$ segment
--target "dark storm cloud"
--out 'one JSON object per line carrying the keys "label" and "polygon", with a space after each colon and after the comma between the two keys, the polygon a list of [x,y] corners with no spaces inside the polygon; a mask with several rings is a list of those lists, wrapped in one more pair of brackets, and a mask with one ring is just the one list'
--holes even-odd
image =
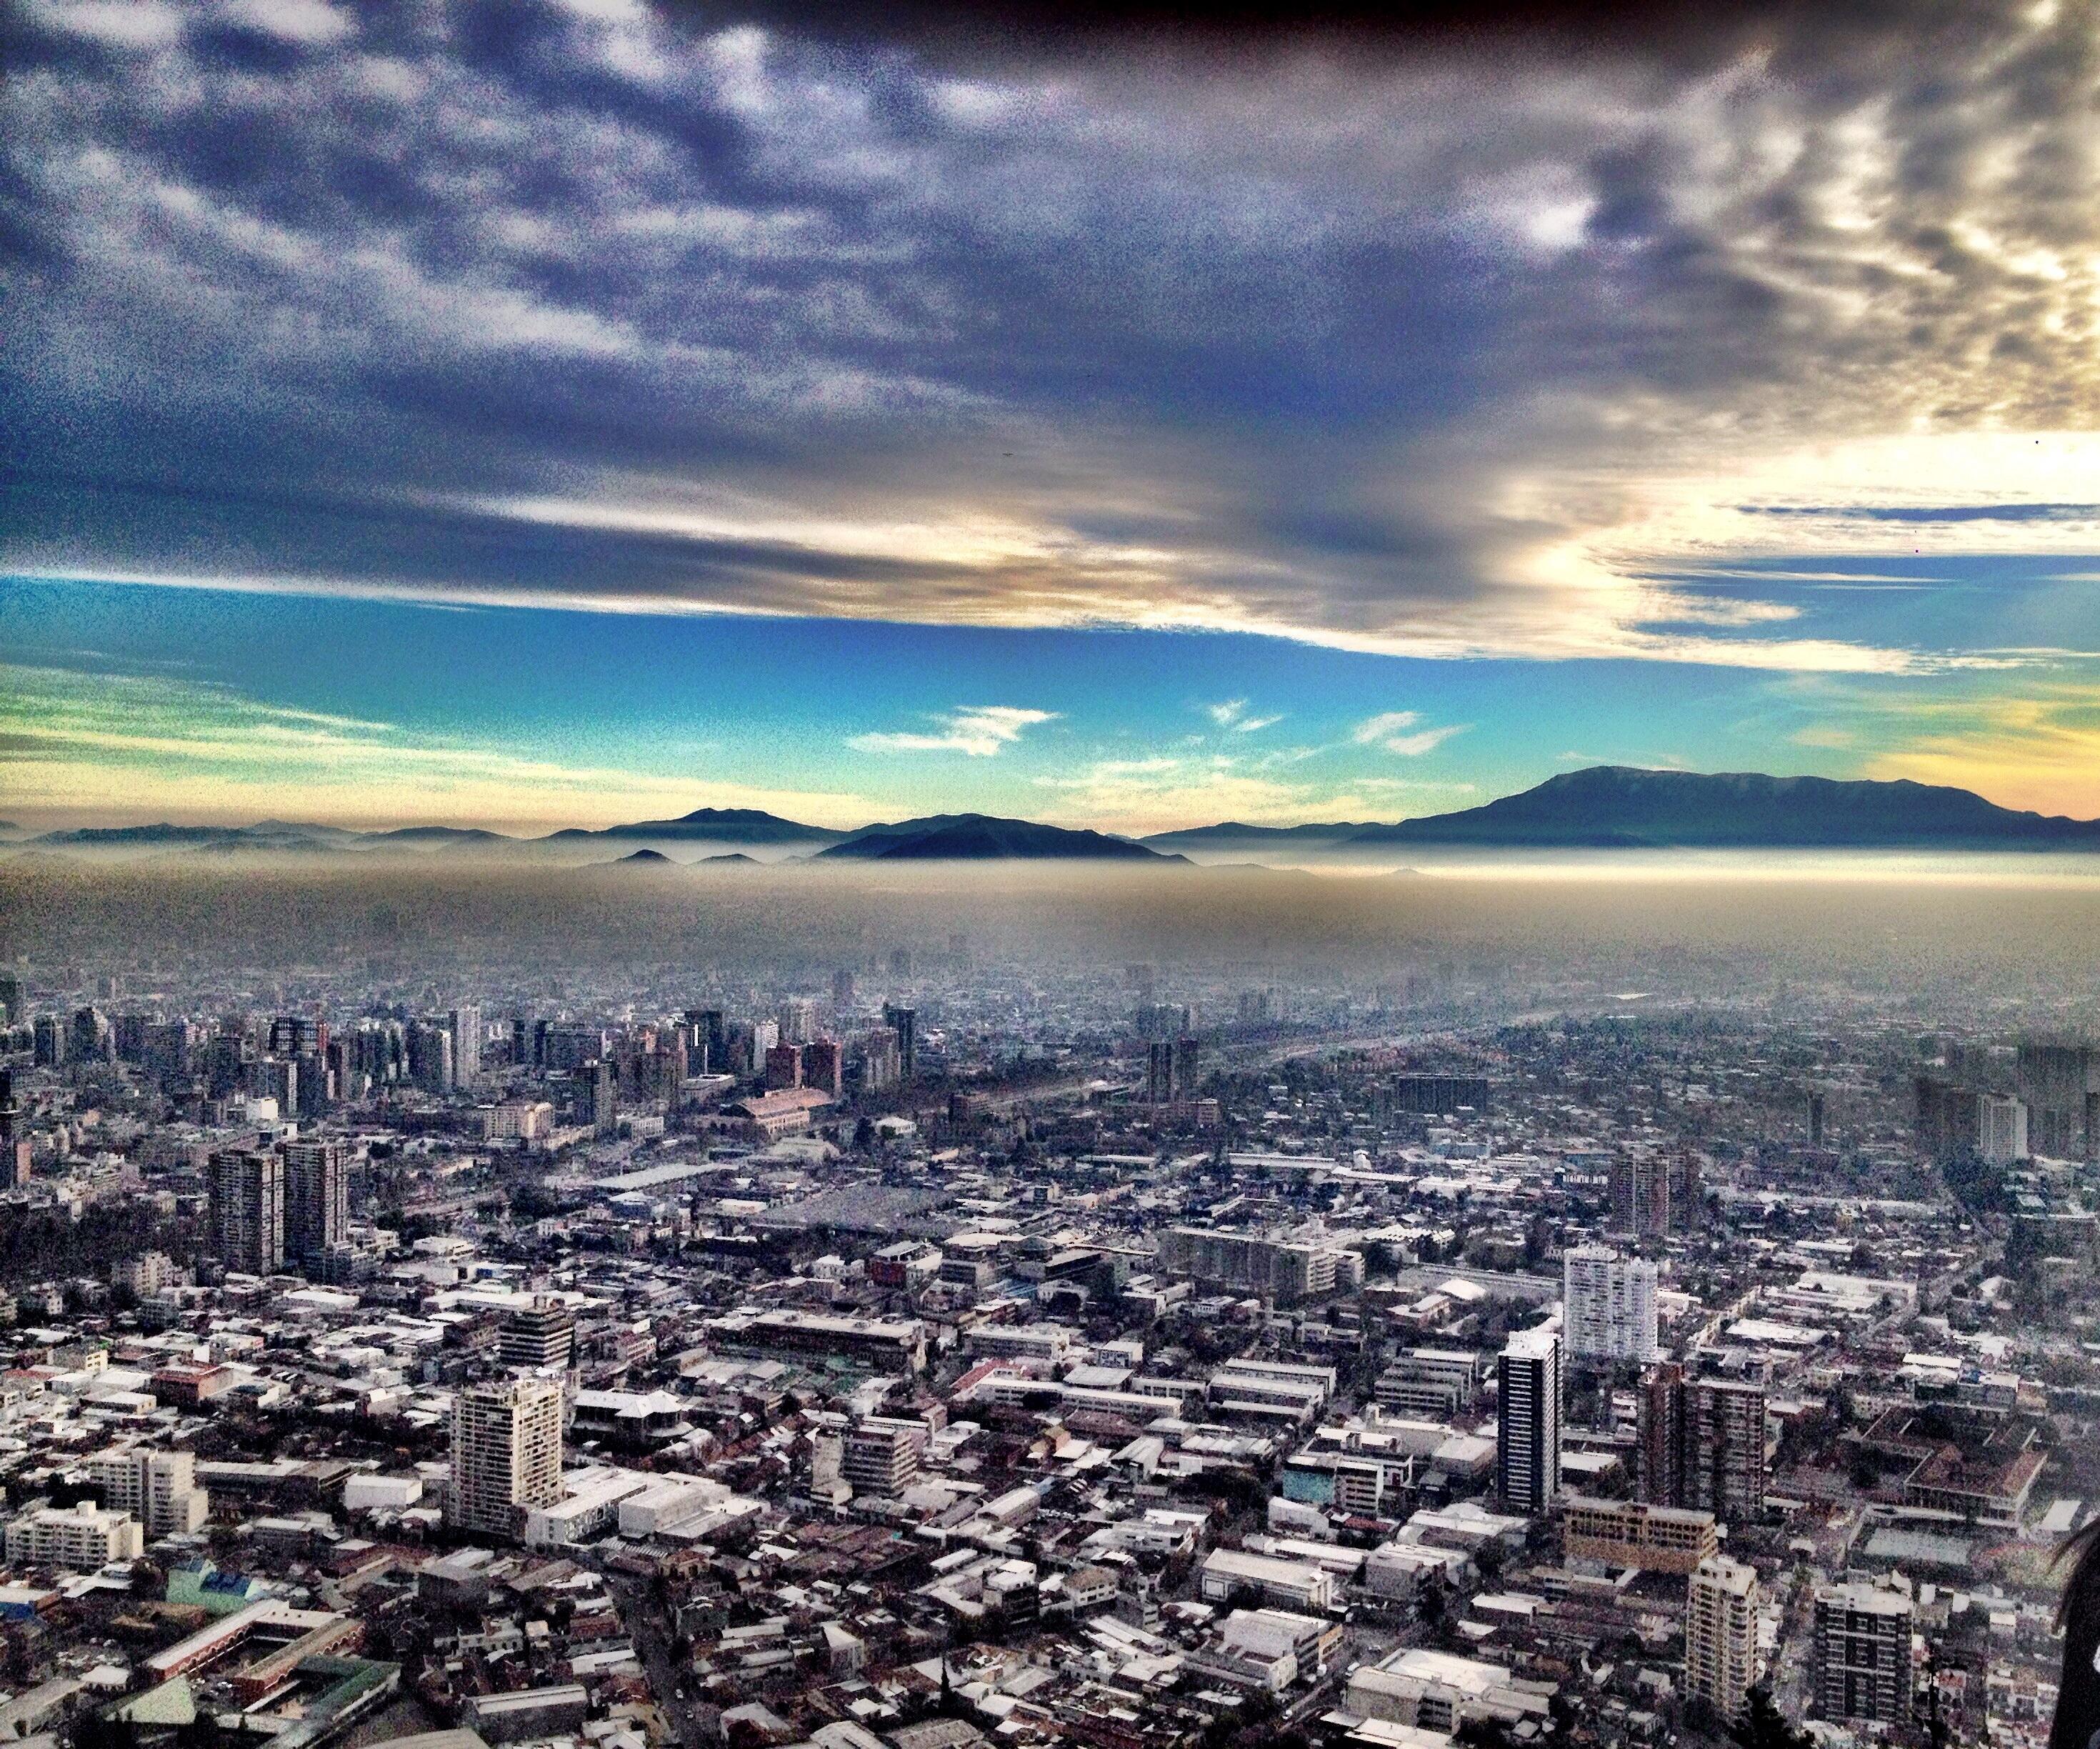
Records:
{"label": "dark storm cloud", "polygon": [[[1238,624],[1400,647],[1713,654],[1705,641],[1641,629],[1717,612],[1598,561],[1584,545],[1646,515],[1648,483],[1701,453],[1932,425],[2089,422],[2091,35],[2086,19],[2000,8],[1418,9],[1391,18],[1241,8],[1215,29],[1171,15],[1021,7],[1001,29],[964,8],[646,10],[611,5],[161,5],[22,7],[0,157],[0,236],[12,323],[0,369],[0,448],[11,512],[0,559],[19,567],[946,619]],[[1852,656],[1767,639],[1762,660],[1815,666]]]}

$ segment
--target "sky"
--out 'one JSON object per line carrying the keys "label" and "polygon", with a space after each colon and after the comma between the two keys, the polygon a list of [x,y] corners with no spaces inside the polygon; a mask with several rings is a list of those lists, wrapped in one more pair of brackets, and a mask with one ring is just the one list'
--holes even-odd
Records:
{"label": "sky", "polygon": [[1404,26],[1342,7],[1206,34],[1156,9],[814,8],[508,0],[499,5],[15,1],[0,142],[0,815],[27,824],[285,818],[540,829],[751,805],[831,826],[964,808],[1138,832],[1215,820],[1388,819],[1468,806],[1590,762],[1920,778],[2047,811],[2100,816],[2099,15],[2067,3],[1429,9]]}

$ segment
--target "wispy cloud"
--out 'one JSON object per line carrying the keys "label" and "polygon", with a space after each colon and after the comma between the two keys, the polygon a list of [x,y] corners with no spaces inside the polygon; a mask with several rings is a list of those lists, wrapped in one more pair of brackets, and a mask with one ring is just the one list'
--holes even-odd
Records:
{"label": "wispy cloud", "polygon": [[1285,719],[1282,713],[1261,715],[1250,714],[1248,700],[1233,699],[1204,706],[1203,711],[1220,729],[1242,734],[1253,733],[1273,726]]}
{"label": "wispy cloud", "polygon": [[929,718],[938,726],[932,731],[888,731],[865,733],[851,737],[847,744],[858,751],[876,753],[949,752],[978,757],[991,757],[1018,740],[1028,728],[1055,720],[1058,713],[1031,709],[1004,706],[962,707]]}
{"label": "wispy cloud", "polygon": [[1230,756],[1156,756],[1097,758],[1070,771],[1038,775],[1033,781],[1046,798],[1039,813],[1054,823],[1099,825],[1131,833],[1143,833],[1232,819],[1257,823],[1293,824],[1312,818],[1332,817],[1335,806],[1362,811],[1364,802],[1343,787],[1295,784],[1246,769]]}
{"label": "wispy cloud", "polygon": [[1428,753],[1466,729],[1469,725],[1424,726],[1421,713],[1410,709],[1379,713],[1357,724],[1349,737],[1356,744],[1404,757],[1417,757]]}

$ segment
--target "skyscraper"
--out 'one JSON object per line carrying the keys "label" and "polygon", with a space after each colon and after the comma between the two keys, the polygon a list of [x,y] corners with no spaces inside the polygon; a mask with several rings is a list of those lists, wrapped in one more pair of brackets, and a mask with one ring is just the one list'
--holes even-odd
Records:
{"label": "skyscraper", "polygon": [[448,1508],[451,1522],[457,1528],[501,1538],[515,1535],[520,1508],[554,1504],[562,1495],[563,1389],[559,1381],[545,1378],[470,1385],[460,1390],[455,1406]]}
{"label": "skyscraper", "polygon": [[66,1059],[68,1034],[63,1021],[59,1016],[46,1014],[36,1017],[33,1024],[33,1064],[38,1067],[56,1067],[63,1066]]}
{"label": "skyscraper", "polygon": [[27,1183],[30,1177],[30,1144],[27,1137],[20,1133],[20,1108],[14,1095],[12,1071],[0,1068],[0,1188],[14,1188]]}
{"label": "skyscraper", "polygon": [[883,1011],[884,1024],[895,1031],[898,1040],[899,1080],[907,1086],[915,1077],[915,1011],[913,1008],[885,1004]]}
{"label": "skyscraper", "polygon": [[1187,1101],[1195,1098],[1200,1079],[1200,1044],[1195,1036],[1185,1035],[1174,1040],[1172,1049],[1172,1097],[1176,1100]]}
{"label": "skyscraper", "polygon": [[790,1043],[783,1043],[774,1046],[765,1053],[765,1077],[768,1090],[782,1090],[798,1088],[802,1084],[803,1058],[801,1046]]}
{"label": "skyscraper", "polygon": [[1985,1161],[1995,1164],[2011,1164],[2029,1159],[2028,1106],[2014,1097],[1985,1093],[1979,1098],[1978,1106],[1979,1151]]}
{"label": "skyscraper", "polygon": [[452,1076],[458,1085],[470,1085],[478,1080],[482,1067],[483,1028],[481,1013],[478,1006],[461,1006],[452,1010],[448,1022],[452,1040]]}
{"label": "skyscraper", "polygon": [[294,1057],[316,1054],[325,1043],[326,1027],[316,1020],[294,1014],[280,1014],[271,1020],[266,1047],[272,1056]]}
{"label": "skyscraper", "polygon": [[214,1252],[227,1269],[259,1275],[276,1273],[284,1266],[285,1240],[283,1161],[276,1153],[252,1149],[219,1151],[210,1157],[209,1178],[210,1214]]}
{"label": "skyscraper", "polygon": [[73,1018],[69,1056],[74,1060],[83,1062],[108,1061],[114,1059],[114,1036],[107,1019],[99,1009],[89,1005],[77,1009]]}
{"label": "skyscraper", "polygon": [[1714,1556],[1701,1562],[1688,1579],[1684,1626],[1686,1648],[1684,1668],[1686,1692],[1705,1700],[1723,1719],[1733,1720],[1743,1711],[1748,1689],[1757,1676],[1757,1620],[1758,1594],[1754,1569],[1725,1557]]}
{"label": "skyscraper", "polygon": [[438,1095],[454,1090],[457,1069],[452,1036],[449,1026],[421,1021],[409,1027],[407,1041],[408,1068],[410,1079],[417,1088]]}
{"label": "skyscraper", "polygon": [[1564,1326],[1569,1356],[1579,1358],[1649,1362],[1657,1354],[1657,1273],[1653,1264],[1639,1259],[1622,1259],[1609,1247],[1593,1244],[1574,1248],[1564,1258]]}
{"label": "skyscraper", "polygon": [[348,1234],[348,1149],[342,1141],[332,1138],[288,1142],[281,1146],[285,1163],[285,1244],[288,1254],[306,1265],[317,1265],[332,1246],[345,1242]]}
{"label": "skyscraper", "polygon": [[1511,1336],[1498,1360],[1497,1482],[1499,1495],[1512,1508],[1535,1517],[1547,1512],[1560,1487],[1560,1429],[1562,1382],[1562,1344],[1559,1332],[1546,1328],[1520,1332]]}
{"label": "skyscraper", "polygon": [[836,1040],[824,1038],[812,1041],[802,1049],[802,1082],[805,1086],[821,1090],[836,1099],[843,1092],[843,1049]]}
{"label": "skyscraper", "polygon": [[719,1009],[694,1009],[686,1010],[685,1018],[693,1027],[696,1042],[704,1046],[704,1061],[695,1063],[689,1053],[688,1072],[717,1074],[726,1072],[728,1057],[727,1029],[724,1011]]}

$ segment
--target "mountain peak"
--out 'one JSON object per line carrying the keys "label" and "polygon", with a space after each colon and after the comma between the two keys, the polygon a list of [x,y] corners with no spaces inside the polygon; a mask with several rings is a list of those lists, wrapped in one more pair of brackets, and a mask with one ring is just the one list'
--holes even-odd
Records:
{"label": "mountain peak", "polygon": [[1090,830],[1061,828],[1030,821],[976,814],[935,815],[872,826],[818,853],[822,857],[871,860],[1097,859],[1153,863],[1183,860],[1133,841]]}

